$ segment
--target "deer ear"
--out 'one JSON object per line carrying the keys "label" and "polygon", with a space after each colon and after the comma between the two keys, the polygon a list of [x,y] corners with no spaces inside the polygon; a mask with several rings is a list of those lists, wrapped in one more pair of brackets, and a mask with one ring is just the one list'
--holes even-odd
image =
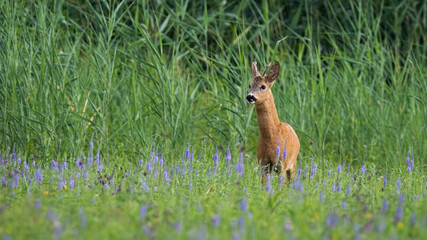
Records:
{"label": "deer ear", "polygon": [[267,78],[266,76],[267,81],[272,82],[278,77],[280,69],[280,65],[278,61],[276,61],[272,67],[271,67],[267,76]]}
{"label": "deer ear", "polygon": [[252,61],[251,68],[251,73],[253,78],[254,78],[256,77],[258,73],[257,67],[257,63],[255,60],[253,63]]}

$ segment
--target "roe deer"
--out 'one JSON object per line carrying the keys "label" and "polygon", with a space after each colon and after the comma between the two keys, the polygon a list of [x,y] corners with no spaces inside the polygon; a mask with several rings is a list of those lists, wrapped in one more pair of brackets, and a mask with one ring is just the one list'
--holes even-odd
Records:
{"label": "roe deer", "polygon": [[[272,169],[280,173],[280,171],[289,182],[295,175],[296,160],[299,153],[300,145],[299,140],[294,130],[290,125],[279,120],[272,93],[271,88],[279,73],[280,67],[279,63],[276,61],[269,71],[266,77],[265,73],[270,64],[266,66],[261,75],[257,68],[257,62],[253,62],[251,68],[251,72],[253,79],[249,86],[250,91],[246,98],[248,102],[255,105],[260,136],[257,151],[257,156],[259,165],[263,172],[262,177],[262,183],[266,185],[267,177],[267,173],[270,173]],[[286,153],[284,154],[285,149]]]}

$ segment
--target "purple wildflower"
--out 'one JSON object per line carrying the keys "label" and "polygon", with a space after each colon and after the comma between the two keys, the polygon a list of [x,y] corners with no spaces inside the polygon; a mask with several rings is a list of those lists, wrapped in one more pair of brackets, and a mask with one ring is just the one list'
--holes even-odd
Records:
{"label": "purple wildflower", "polygon": [[345,200],[343,200],[342,204],[342,208],[345,209],[346,209],[347,204]]}
{"label": "purple wildflower", "polygon": [[171,180],[168,178],[168,174],[167,169],[165,169],[163,174],[164,180],[165,182],[169,182]]}
{"label": "purple wildflower", "polygon": [[341,188],[339,182],[337,182],[336,190],[337,192],[341,192]]}
{"label": "purple wildflower", "polygon": [[23,162],[24,170],[26,173],[29,169],[29,167],[27,163],[26,162],[26,161]]}
{"label": "purple wildflower", "polygon": [[315,184],[316,189],[319,185],[319,183],[317,181]]}
{"label": "purple wildflower", "polygon": [[206,234],[206,230],[204,226],[203,225],[199,233],[198,238],[199,240],[203,240],[207,239]]}
{"label": "purple wildflower", "polygon": [[335,188],[336,188],[335,184],[333,183],[331,187],[331,191],[334,192],[335,192]]}
{"label": "purple wildflower", "polygon": [[346,173],[346,176],[349,176],[350,164],[349,162]]}
{"label": "purple wildflower", "polygon": [[143,181],[141,186],[143,187],[141,188],[145,190],[145,192],[149,192],[149,188],[148,184],[144,181]]}
{"label": "purple wildflower", "polygon": [[216,213],[212,219],[212,223],[214,227],[218,227],[220,222],[220,219],[218,215]]}
{"label": "purple wildflower", "polygon": [[179,233],[182,231],[182,225],[180,221],[178,221],[174,223],[175,230],[178,234]]}
{"label": "purple wildflower", "polygon": [[244,196],[240,202],[239,207],[242,212],[246,211],[247,209],[247,201],[245,197]]}
{"label": "purple wildflower", "polygon": [[352,191],[351,189],[351,185],[349,184],[347,188],[347,192],[346,190],[347,195],[350,195]]}
{"label": "purple wildflower", "polygon": [[284,163],[286,163],[287,151],[287,139],[286,139],[284,147],[283,156]]}
{"label": "purple wildflower", "polygon": [[40,210],[42,206],[42,204],[40,200],[36,200],[35,203],[35,208],[36,210]]}
{"label": "purple wildflower", "polygon": [[289,220],[285,220],[284,227],[285,232],[288,233],[292,231],[292,224]]}
{"label": "purple wildflower", "polygon": [[87,158],[87,162],[88,166],[92,166],[93,162],[93,157],[92,156],[88,156]]}
{"label": "purple wildflower", "polygon": [[365,163],[365,159],[363,159],[361,170],[361,172],[363,175],[366,171]]}
{"label": "purple wildflower", "polygon": [[276,148],[276,152],[277,160],[280,156],[280,138],[278,138],[278,143]]}
{"label": "purple wildflower", "polygon": [[153,169],[150,163],[150,161],[148,161],[146,167],[149,174],[153,171]]}
{"label": "purple wildflower", "polygon": [[97,171],[100,172],[103,170],[104,166],[102,163],[101,163],[98,168]]}
{"label": "purple wildflower", "polygon": [[401,190],[400,192],[401,184],[401,180],[399,177],[396,183],[397,193],[400,194]]}
{"label": "purple wildflower", "polygon": [[152,230],[151,229],[149,225],[145,225],[144,230],[145,234],[150,238],[154,237],[153,236]]}
{"label": "purple wildflower", "polygon": [[76,166],[81,169],[85,168],[84,167],[84,163],[81,161],[81,157],[78,157],[76,161]]}
{"label": "purple wildflower", "polygon": [[230,149],[228,146],[227,150],[226,161],[227,166],[229,166],[231,160],[231,156]]}
{"label": "purple wildflower", "polygon": [[239,231],[235,231],[233,234],[233,238],[231,239],[235,240],[239,240],[242,239],[242,238]]}
{"label": "purple wildflower", "polygon": [[41,173],[41,169],[40,167],[36,170],[35,177],[36,181],[41,182],[43,180],[42,171]]}
{"label": "purple wildflower", "polygon": [[108,184],[107,183],[103,183],[105,184],[103,185],[105,190],[109,189],[108,188]]}
{"label": "purple wildflower", "polygon": [[244,175],[244,171],[243,158],[243,154],[244,153],[240,152],[239,157],[239,161],[236,165],[235,168],[236,172],[238,172],[242,178]]}
{"label": "purple wildflower", "polygon": [[267,173],[267,178],[266,189],[269,194],[272,194],[274,191],[271,184],[271,178],[269,173]]}
{"label": "purple wildflower", "polygon": [[337,213],[336,212],[332,212],[334,213],[331,213],[327,216],[326,221],[326,225],[329,227],[333,228],[337,226],[339,218]]}
{"label": "purple wildflower", "polygon": [[100,159],[99,148],[98,151],[96,155],[96,165],[98,166],[100,163]]}
{"label": "purple wildflower", "polygon": [[396,215],[395,213],[394,221],[397,222],[401,221],[403,217],[403,208],[401,204],[399,204],[396,210]]}
{"label": "purple wildflower", "polygon": [[90,148],[93,149],[94,148],[94,144],[92,140],[90,142]]}
{"label": "purple wildflower", "polygon": [[80,220],[81,228],[84,228],[82,229],[86,228],[87,224],[87,218],[84,208],[80,208],[79,211],[80,216]]}
{"label": "purple wildflower", "polygon": [[218,157],[219,159],[218,154],[218,148],[216,148],[216,151],[214,155],[214,167],[219,167],[219,164]]}
{"label": "purple wildflower", "polygon": [[412,149],[411,161],[410,162],[411,172],[414,168],[414,154]]}
{"label": "purple wildflower", "polygon": [[185,152],[185,158],[187,158],[187,160],[190,156],[190,151],[189,142],[188,140],[187,147],[187,148]]}
{"label": "purple wildflower", "polygon": [[58,190],[62,190],[63,188],[63,180],[62,176],[61,176],[58,183]]}
{"label": "purple wildflower", "polygon": [[341,164],[339,164],[337,168],[337,169],[338,174],[341,170]]}
{"label": "purple wildflower", "polygon": [[139,216],[140,219],[145,217],[147,214],[147,207],[145,205],[141,205],[140,207]]}
{"label": "purple wildflower", "polygon": [[241,216],[238,220],[238,225],[239,227],[243,227],[244,225],[244,218]]}
{"label": "purple wildflower", "polygon": [[163,156],[163,152],[162,150],[159,162],[159,167],[162,167],[163,165],[164,160]]}
{"label": "purple wildflower", "polygon": [[192,185],[193,187],[192,182],[193,181],[190,181],[189,184],[189,190],[192,191]]}
{"label": "purple wildflower", "polygon": [[312,164],[311,169],[311,175],[310,176],[311,180],[313,180],[315,173],[316,175],[317,169],[317,164]]}
{"label": "purple wildflower", "polygon": [[331,176],[330,175],[330,169],[332,164],[329,164],[328,168],[327,177]]}
{"label": "purple wildflower", "polygon": [[56,214],[50,209],[46,214],[46,216],[49,220],[53,221],[57,221],[59,220]]}
{"label": "purple wildflower", "polygon": [[320,194],[320,198],[319,196],[320,201],[324,202],[325,200],[324,192],[322,191]]}
{"label": "purple wildflower", "polygon": [[75,182],[73,177],[71,177],[69,181],[69,186],[70,188],[74,188]]}
{"label": "purple wildflower", "polygon": [[156,155],[155,153],[153,164],[154,162],[153,166],[154,165],[158,162],[159,158],[157,151],[156,150]]}
{"label": "purple wildflower", "polygon": [[14,177],[13,181],[12,184],[13,182],[13,187],[17,188],[19,185],[19,176],[17,173]]}
{"label": "purple wildflower", "polygon": [[399,201],[398,200],[399,204],[403,203],[405,200],[405,196],[401,195],[400,194],[398,199]]}
{"label": "purple wildflower", "polygon": [[55,160],[52,160],[52,168],[56,170],[58,170],[58,165]]}
{"label": "purple wildflower", "polygon": [[34,167],[36,165],[35,160],[33,160],[32,165]]}
{"label": "purple wildflower", "polygon": [[2,174],[1,179],[1,183],[2,187],[7,187],[7,180],[6,179]]}
{"label": "purple wildflower", "polygon": [[382,211],[385,213],[386,212],[388,208],[388,204],[387,200],[384,200],[382,204]]}

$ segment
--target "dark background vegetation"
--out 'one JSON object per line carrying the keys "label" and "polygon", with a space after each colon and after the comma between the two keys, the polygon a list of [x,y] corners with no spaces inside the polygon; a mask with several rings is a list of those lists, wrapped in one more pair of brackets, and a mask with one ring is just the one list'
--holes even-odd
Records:
{"label": "dark background vegetation", "polygon": [[29,157],[35,155],[41,160],[57,159],[70,155],[75,156],[87,151],[91,139],[106,157],[138,158],[153,146],[163,150],[165,155],[178,159],[188,140],[197,150],[214,146],[238,148],[239,144],[244,144],[246,153],[254,157],[258,135],[255,110],[245,102],[250,76],[249,63],[255,59],[261,66],[278,59],[282,67],[273,91],[280,119],[291,124],[301,139],[301,159],[317,156],[336,161],[368,160],[391,163],[402,161],[412,150],[417,161],[427,162],[427,88],[426,45],[427,1],[208,1],[74,1],[1,1],[0,6],[0,141],[3,153],[8,146],[19,149]]}

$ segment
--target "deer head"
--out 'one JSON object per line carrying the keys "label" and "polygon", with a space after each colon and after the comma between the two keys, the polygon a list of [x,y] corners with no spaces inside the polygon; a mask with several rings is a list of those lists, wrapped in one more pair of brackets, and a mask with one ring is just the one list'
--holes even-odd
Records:
{"label": "deer head", "polygon": [[270,96],[268,93],[274,82],[278,76],[280,68],[280,64],[276,61],[270,69],[268,74],[266,77],[265,73],[268,68],[271,65],[269,64],[266,66],[261,75],[258,71],[257,66],[257,62],[252,62],[251,68],[251,72],[253,79],[249,86],[250,91],[246,98],[249,103],[253,104],[257,104],[261,103]]}

